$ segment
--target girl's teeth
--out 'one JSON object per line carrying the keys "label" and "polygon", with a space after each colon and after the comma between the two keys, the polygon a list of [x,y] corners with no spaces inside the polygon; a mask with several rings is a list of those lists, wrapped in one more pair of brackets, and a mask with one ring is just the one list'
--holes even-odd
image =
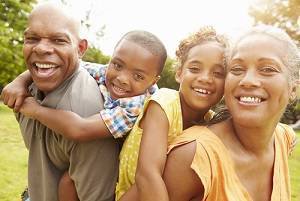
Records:
{"label": "girl's teeth", "polygon": [[207,90],[203,89],[195,89],[195,91],[196,91],[203,94],[211,94],[211,92]]}

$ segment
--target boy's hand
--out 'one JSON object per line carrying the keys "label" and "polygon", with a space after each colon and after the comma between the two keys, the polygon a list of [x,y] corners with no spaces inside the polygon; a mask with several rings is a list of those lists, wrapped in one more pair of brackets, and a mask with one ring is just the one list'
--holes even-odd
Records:
{"label": "boy's hand", "polygon": [[29,94],[28,90],[26,86],[24,86],[24,83],[19,81],[16,79],[4,87],[2,91],[1,96],[3,100],[3,103],[16,112],[19,112],[21,106],[24,100]]}
{"label": "boy's hand", "polygon": [[34,120],[37,110],[41,107],[40,104],[32,97],[28,97],[26,98],[25,98],[23,103],[20,109],[20,112],[24,115],[30,118],[33,118]]}

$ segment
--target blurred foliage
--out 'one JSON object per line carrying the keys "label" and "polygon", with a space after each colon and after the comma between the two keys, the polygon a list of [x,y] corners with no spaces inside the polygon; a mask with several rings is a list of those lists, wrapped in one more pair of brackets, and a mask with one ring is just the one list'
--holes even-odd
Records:
{"label": "blurred foliage", "polygon": [[25,70],[22,52],[23,36],[23,32],[25,28],[27,20],[28,15],[36,1],[37,0],[1,0],[0,3],[0,89],[9,82],[13,79],[19,74]]}
{"label": "blurred foliage", "polygon": [[94,62],[96,63],[107,64],[109,62],[110,58],[109,56],[103,54],[102,51],[92,46],[90,46],[87,50],[83,58],[84,61]]}
{"label": "blurred foliage", "polygon": [[161,88],[165,87],[166,88],[178,89],[178,85],[179,86],[175,79],[175,70],[173,66],[174,64],[174,60],[170,59],[172,58],[167,58],[163,71],[162,71],[160,80],[158,82],[158,86]]}
{"label": "blurred foliage", "polygon": [[251,6],[249,10],[249,14],[254,18],[256,24],[262,23],[267,24],[273,25],[281,28],[287,31],[288,34],[294,39],[298,46],[300,45],[300,15],[299,17],[300,11],[300,0],[261,0],[255,5]]}
{"label": "blurred foliage", "polygon": [[[284,29],[294,40],[299,48],[300,42],[300,0],[259,0],[256,5],[251,6],[249,10],[249,14],[254,18],[256,24],[260,24],[260,23],[272,25]],[[285,113],[282,118],[282,122],[290,124],[294,123],[300,119],[300,102],[298,99],[295,103],[288,106]]]}

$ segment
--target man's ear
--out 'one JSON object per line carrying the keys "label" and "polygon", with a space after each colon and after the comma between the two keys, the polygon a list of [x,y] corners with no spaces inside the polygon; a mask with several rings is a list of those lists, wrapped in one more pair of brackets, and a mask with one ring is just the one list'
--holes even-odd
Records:
{"label": "man's ear", "polygon": [[84,54],[86,51],[88,47],[88,41],[85,39],[81,39],[79,42],[78,46],[78,50],[79,58],[81,59],[84,55]]}

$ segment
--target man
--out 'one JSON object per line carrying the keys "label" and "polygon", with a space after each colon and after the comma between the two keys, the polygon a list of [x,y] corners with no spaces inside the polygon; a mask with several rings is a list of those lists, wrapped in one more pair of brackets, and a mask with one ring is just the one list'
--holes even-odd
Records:
{"label": "man", "polygon": [[[50,3],[46,3],[37,6],[31,13],[28,20],[28,26],[24,33],[24,43],[23,52],[25,61],[31,75],[33,83],[29,88],[31,95],[44,106],[60,109],[70,110],[84,117],[90,116],[99,112],[103,104],[100,92],[96,83],[93,79],[86,71],[79,68],[81,58],[87,48],[87,41],[79,36],[80,23],[58,6]],[[53,201],[58,200],[58,183],[64,171],[68,170],[70,176],[75,184],[78,196],[80,200],[89,201],[105,201],[114,200],[114,189],[117,178],[118,162],[118,143],[112,138],[108,138],[83,143],[79,143],[66,139],[62,135],[56,134],[36,120],[30,119],[19,113],[16,114],[18,120],[25,144],[29,151],[28,172],[29,194],[31,201]],[[18,102],[12,98],[7,104],[12,107]]]}

